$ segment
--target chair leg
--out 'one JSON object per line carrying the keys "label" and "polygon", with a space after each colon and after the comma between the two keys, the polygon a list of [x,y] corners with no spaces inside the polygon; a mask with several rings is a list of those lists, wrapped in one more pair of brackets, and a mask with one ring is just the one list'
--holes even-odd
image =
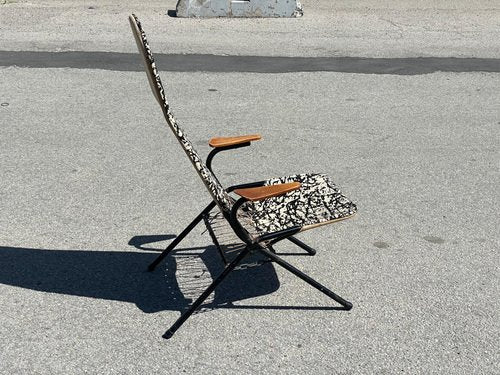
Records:
{"label": "chair leg", "polygon": [[224,270],[212,283],[196,300],[189,308],[188,310],[184,312],[172,326],[167,330],[163,336],[163,338],[167,339],[171,338],[174,334],[181,326],[196,310],[210,295],[216,288],[224,279],[243,259],[249,252],[249,248],[247,245],[230,264],[226,266]]}
{"label": "chair leg", "polygon": [[263,253],[269,258],[284,268],[308,283],[309,284],[323,293],[337,302],[343,306],[345,310],[349,310],[352,308],[352,304],[348,301],[339,296],[301,271],[285,261],[281,258],[275,254],[268,250],[264,248],[258,248]]}
{"label": "chair leg", "polygon": [[298,246],[303,249],[312,256],[316,254],[316,250],[312,248],[295,237],[293,236],[289,236],[291,237],[287,237],[287,239]]}
{"label": "chair leg", "polygon": [[216,203],[212,201],[188,226],[181,232],[163,252],[148,266],[148,271],[153,271],[160,262],[180,243],[186,236],[203,218],[203,216],[209,212],[215,207]]}

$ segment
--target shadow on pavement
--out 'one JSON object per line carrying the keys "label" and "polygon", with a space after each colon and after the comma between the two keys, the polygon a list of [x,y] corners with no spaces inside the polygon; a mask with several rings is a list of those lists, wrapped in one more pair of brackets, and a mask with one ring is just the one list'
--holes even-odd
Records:
{"label": "shadow on pavement", "polygon": [[[70,250],[50,250],[0,246],[0,263],[2,267],[0,274],[0,283],[45,292],[88,297],[135,303],[144,312],[151,313],[166,310],[182,311],[198,296],[223,269],[224,265],[220,260],[219,255],[213,246],[200,249],[181,249],[168,256],[155,272],[146,272],[147,266],[159,253],[110,251]],[[241,300],[271,293],[279,289],[279,282],[275,270],[270,262],[256,267],[243,267],[236,270],[216,289],[213,301],[204,307],[212,308]]]}
{"label": "shadow on pavement", "polygon": [[[180,249],[172,252],[154,272],[147,272],[147,267],[158,255],[158,249],[142,247],[147,243],[173,238],[171,235],[134,236],[129,243],[139,249],[153,250],[156,252],[79,250],[56,250],[0,246],[0,283],[39,291],[135,303],[143,312],[152,313],[166,310],[183,311],[190,305],[223,270],[224,265],[214,246]],[[269,294],[278,291],[280,284],[272,262],[262,263],[260,259],[250,256],[225,279],[203,306],[204,309],[228,308],[235,309],[263,309],[338,310],[337,306],[310,306],[234,305],[233,302]]]}
{"label": "shadow on pavement", "polygon": [[163,241],[173,239],[177,236],[164,233],[163,235],[138,235],[133,237],[129,240],[128,244],[138,249],[145,250],[159,251],[160,253],[163,249],[151,247],[144,247],[143,245],[155,242]]}

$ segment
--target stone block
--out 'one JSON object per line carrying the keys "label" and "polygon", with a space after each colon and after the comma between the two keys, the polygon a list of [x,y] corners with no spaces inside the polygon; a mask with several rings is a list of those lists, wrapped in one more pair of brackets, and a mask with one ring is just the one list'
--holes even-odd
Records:
{"label": "stone block", "polygon": [[297,17],[303,15],[302,6],[298,0],[179,0],[176,7],[177,17],[271,17]]}

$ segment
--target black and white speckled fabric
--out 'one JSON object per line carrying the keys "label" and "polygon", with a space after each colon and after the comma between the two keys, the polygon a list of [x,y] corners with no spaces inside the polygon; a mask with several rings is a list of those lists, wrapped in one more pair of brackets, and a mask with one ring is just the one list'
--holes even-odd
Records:
{"label": "black and white speckled fabric", "polygon": [[[140,22],[136,16],[132,15],[139,31],[142,44],[141,46],[138,41],[138,47],[145,59],[147,71],[153,89],[155,94],[158,98],[166,119],[170,127],[190,159],[201,178],[214,199],[222,210],[229,211],[234,201],[226,192],[207,167],[196,151],[184,132],[179,126],[171,111],[165,95],[162,83],[147,39]],[[133,27],[133,32],[136,33],[136,31]]]}
{"label": "black and white speckled fabric", "polygon": [[357,210],[356,205],[346,198],[332,181],[325,174],[302,174],[267,180],[265,185],[271,185],[292,182],[301,182],[301,188],[281,196],[271,198],[261,201],[247,203],[247,214],[251,215],[253,223],[258,234],[263,234],[278,231],[296,226],[303,227],[343,218],[353,215]]}
{"label": "black and white speckled fabric", "polygon": [[[248,202],[241,211],[241,219],[250,234],[254,236],[277,231],[293,227],[305,227],[351,216],[356,212],[356,206],[346,198],[326,175],[320,174],[302,174],[267,180],[265,185],[270,185],[297,181],[301,183],[300,189],[283,195],[256,202]],[[164,93],[164,89],[145,34],[137,17],[133,14],[131,22],[135,21],[136,29],[133,24],[133,29],[139,49],[143,55],[146,64],[146,68],[153,91],[163,110],[166,120],[211,194],[221,209],[228,212],[234,204],[234,200],[224,189],[205,164],[196,151],[184,132],[179,126],[170,109]]]}

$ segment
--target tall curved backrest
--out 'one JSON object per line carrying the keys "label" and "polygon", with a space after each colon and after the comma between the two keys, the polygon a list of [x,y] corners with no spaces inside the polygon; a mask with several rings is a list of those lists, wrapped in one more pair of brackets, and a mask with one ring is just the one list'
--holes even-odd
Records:
{"label": "tall curved backrest", "polygon": [[148,78],[153,94],[160,105],[166,120],[169,126],[191,161],[215,201],[222,210],[228,212],[231,208],[234,200],[229,196],[208,168],[195,150],[183,131],[178,125],[170,109],[164,93],[163,86],[154,61],[153,56],[140,22],[133,13],[129,18],[130,23],[137,46],[141,55],[142,55]]}

